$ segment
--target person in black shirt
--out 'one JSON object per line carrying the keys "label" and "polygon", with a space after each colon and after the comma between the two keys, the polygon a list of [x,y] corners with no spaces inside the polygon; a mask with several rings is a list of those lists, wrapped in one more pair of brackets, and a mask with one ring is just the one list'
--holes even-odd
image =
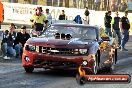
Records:
{"label": "person in black shirt", "polygon": [[15,48],[17,55],[17,56],[22,55],[22,49],[24,46],[24,45],[26,42],[30,37],[30,36],[26,31],[26,26],[22,26],[21,28],[21,32],[18,32],[17,35],[15,42],[16,43]]}
{"label": "person in black shirt", "polygon": [[90,13],[87,6],[85,9],[85,12],[84,12],[86,24],[89,24],[89,15]]}
{"label": "person in black shirt", "polygon": [[65,13],[64,9],[63,11],[62,9],[62,14],[59,15],[59,20],[67,20]]}
{"label": "person in black shirt", "polygon": [[127,17],[128,13],[128,11],[125,11],[125,16],[122,17],[120,21],[120,28],[122,32],[122,36],[121,45],[121,51],[127,51],[129,50],[125,49],[125,45],[128,41],[129,39],[129,35],[130,23]]}
{"label": "person in black shirt", "polygon": [[114,13],[117,15],[113,18],[112,23],[113,32],[114,36],[112,37],[116,37],[117,34],[118,37],[118,43],[120,47],[121,41],[121,34],[119,24],[120,20],[119,13],[118,12]]}
{"label": "person in black shirt", "polygon": [[112,37],[111,26],[112,17],[111,16],[111,11],[108,11],[105,15],[104,19],[105,25],[105,33],[111,37]]}
{"label": "person in black shirt", "polygon": [[15,38],[16,38],[15,26],[12,22],[9,26],[9,30],[7,30],[1,34],[3,34],[3,37],[1,47],[2,50],[4,55],[3,56],[4,59],[10,59],[10,57],[12,57],[16,56],[16,52],[14,48],[13,50],[14,42]]}

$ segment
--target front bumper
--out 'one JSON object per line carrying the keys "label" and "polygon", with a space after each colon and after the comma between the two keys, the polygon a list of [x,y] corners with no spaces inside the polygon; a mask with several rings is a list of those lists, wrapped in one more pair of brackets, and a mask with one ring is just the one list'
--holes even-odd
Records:
{"label": "front bumper", "polygon": [[[52,55],[39,53],[35,52],[31,52],[24,50],[22,57],[22,63],[24,67],[31,66],[35,68],[52,68],[50,69],[55,68],[59,68],[57,69],[64,68],[62,69],[67,68],[72,68],[70,69],[75,68],[77,68],[81,65],[83,60],[86,60],[86,57],[88,62],[88,65],[85,67],[92,68],[94,63],[94,58],[87,58],[89,56],[68,56]],[[29,61],[26,61],[25,58],[28,57],[29,59]]]}

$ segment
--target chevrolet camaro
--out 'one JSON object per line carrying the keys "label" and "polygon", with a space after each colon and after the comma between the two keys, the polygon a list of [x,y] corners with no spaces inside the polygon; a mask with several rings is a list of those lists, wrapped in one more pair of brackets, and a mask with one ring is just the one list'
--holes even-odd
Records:
{"label": "chevrolet camaro", "polygon": [[33,72],[34,68],[56,69],[60,69],[58,70],[65,69],[78,69],[80,65],[83,65],[83,68],[87,73],[96,74],[100,68],[105,67],[111,70],[113,70],[117,60],[117,52],[116,43],[115,39],[108,36],[101,36],[100,31],[100,27],[91,25],[63,23],[55,23],[50,26],[41,34],[37,37],[33,37],[27,40],[27,41],[23,49],[22,62],[24,68],[26,72]]}

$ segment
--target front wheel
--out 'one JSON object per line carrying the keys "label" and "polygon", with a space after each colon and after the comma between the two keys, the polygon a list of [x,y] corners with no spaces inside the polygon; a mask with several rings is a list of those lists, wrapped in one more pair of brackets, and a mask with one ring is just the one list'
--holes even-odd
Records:
{"label": "front wheel", "polygon": [[25,71],[28,73],[32,73],[34,69],[33,67],[24,67]]}
{"label": "front wheel", "polygon": [[97,54],[96,52],[94,65],[92,69],[92,74],[97,74],[98,70],[99,62],[98,63],[99,59],[100,56],[98,52]]}

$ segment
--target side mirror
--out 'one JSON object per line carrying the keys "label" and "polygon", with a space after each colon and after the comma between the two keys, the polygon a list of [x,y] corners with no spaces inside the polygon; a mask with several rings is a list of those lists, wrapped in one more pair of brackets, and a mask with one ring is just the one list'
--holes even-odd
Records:
{"label": "side mirror", "polygon": [[110,41],[110,38],[106,36],[105,37],[101,37],[102,40],[105,41]]}

